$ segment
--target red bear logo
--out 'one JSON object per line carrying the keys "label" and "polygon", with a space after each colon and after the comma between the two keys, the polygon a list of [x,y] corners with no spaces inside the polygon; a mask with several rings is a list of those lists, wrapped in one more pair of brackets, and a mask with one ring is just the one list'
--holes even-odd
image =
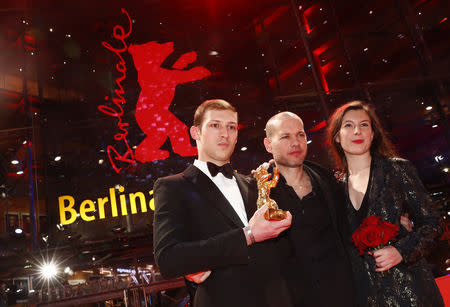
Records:
{"label": "red bear logo", "polygon": [[162,44],[152,41],[141,45],[130,45],[128,50],[132,56],[138,75],[138,81],[141,88],[141,92],[137,103],[135,116],[138,124],[147,137],[136,147],[135,158],[141,162],[147,162],[169,158],[169,152],[159,149],[169,136],[174,152],[182,156],[190,156],[197,155],[197,148],[191,145],[187,126],[168,110],[174,96],[177,85],[202,79],[212,74],[206,68],[198,66],[187,70],[182,70],[197,59],[197,52],[185,53],[172,65],[171,69],[162,68],[161,64],[174,50],[172,42]]}

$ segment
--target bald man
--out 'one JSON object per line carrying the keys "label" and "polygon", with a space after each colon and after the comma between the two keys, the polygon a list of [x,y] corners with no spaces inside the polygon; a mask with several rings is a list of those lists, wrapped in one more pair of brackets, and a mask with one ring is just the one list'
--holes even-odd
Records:
{"label": "bald man", "polygon": [[350,262],[344,245],[350,244],[343,239],[351,237],[346,233],[345,200],[340,195],[339,187],[329,171],[314,163],[305,161],[307,153],[307,139],[302,119],[292,112],[282,112],[270,118],[266,125],[266,136],[264,143],[266,150],[273,155],[276,166],[280,172],[280,179],[277,186],[271,190],[271,196],[278,204],[281,209],[290,211],[293,217],[291,228],[284,233],[290,243],[291,254],[285,262],[283,272],[291,291],[295,306],[301,307],[308,306],[355,306],[354,299],[353,285]]}

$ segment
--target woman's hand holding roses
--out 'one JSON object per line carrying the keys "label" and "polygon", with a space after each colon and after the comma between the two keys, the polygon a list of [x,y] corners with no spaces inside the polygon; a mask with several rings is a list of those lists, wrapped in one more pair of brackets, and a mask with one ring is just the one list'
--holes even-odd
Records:
{"label": "woman's hand holding roses", "polygon": [[376,270],[377,272],[381,272],[386,271],[398,264],[403,260],[402,256],[395,247],[391,246],[387,246],[383,248],[369,253],[370,254],[374,257],[376,264],[378,268]]}

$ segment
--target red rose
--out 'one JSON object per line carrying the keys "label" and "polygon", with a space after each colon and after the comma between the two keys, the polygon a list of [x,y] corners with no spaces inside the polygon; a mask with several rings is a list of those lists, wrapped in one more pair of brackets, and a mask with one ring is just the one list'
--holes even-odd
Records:
{"label": "red rose", "polygon": [[358,248],[360,254],[363,254],[365,249],[368,247],[362,243],[361,237],[361,233],[360,229],[358,229],[353,233],[352,238],[352,240],[357,248]]}
{"label": "red rose", "polygon": [[376,216],[369,216],[364,219],[361,225],[379,225],[381,221],[382,222],[380,217]]}
{"label": "red rose", "polygon": [[382,232],[379,231],[379,227],[376,225],[368,225],[368,226],[364,228],[362,232],[360,233],[360,237],[359,239],[361,243],[365,246],[370,247],[376,247],[382,244],[383,240],[382,239]]}
{"label": "red rose", "polygon": [[370,216],[365,218],[361,224],[352,235],[352,240],[359,251],[359,254],[363,254],[367,248],[381,248],[385,244],[394,239],[397,234],[398,234],[399,226],[381,220],[381,218],[377,216]]}
{"label": "red rose", "polygon": [[382,236],[383,240],[382,244],[386,244],[390,241],[393,241],[397,235],[399,230],[399,225],[395,225],[388,222],[383,222],[383,234]]}

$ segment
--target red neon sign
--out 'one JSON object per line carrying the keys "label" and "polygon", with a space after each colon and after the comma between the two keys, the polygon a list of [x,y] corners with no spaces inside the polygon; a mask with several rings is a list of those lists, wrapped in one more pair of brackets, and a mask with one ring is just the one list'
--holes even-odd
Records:
{"label": "red neon sign", "polygon": [[197,59],[197,52],[184,53],[169,69],[161,67],[165,59],[174,51],[173,42],[163,43],[163,44],[153,41],[140,45],[131,45],[128,49],[133,58],[134,63],[138,73],[138,81],[142,89],[136,106],[136,120],[141,129],[147,136],[138,146],[135,152],[137,161],[147,162],[169,158],[169,152],[159,149],[169,137],[173,151],[181,156],[190,156],[197,155],[197,149],[191,145],[187,126],[168,110],[175,95],[176,87],[181,84],[199,80],[209,76],[210,72],[206,68],[198,66],[186,70],[182,70]]}
{"label": "red neon sign", "polygon": [[[119,161],[131,164],[135,163],[134,154],[128,142],[127,136],[129,123],[123,122],[122,117],[124,113],[122,105],[126,103],[126,101],[123,96],[125,92],[121,83],[126,77],[126,63],[121,54],[127,50],[127,44],[124,40],[131,34],[132,28],[131,18],[126,10],[122,8],[122,13],[127,16],[129,29],[127,33],[121,25],[114,26],[113,31],[113,37],[119,41],[121,45],[121,48],[115,48],[108,43],[103,41],[102,45],[109,50],[115,53],[119,60],[115,67],[120,74],[120,76],[114,80],[118,88],[114,90],[115,97],[111,98],[112,106],[101,105],[97,108],[102,112],[110,116],[117,118],[117,126],[120,131],[114,135],[114,140],[122,142],[126,149],[125,153],[119,153],[114,146],[110,145],[107,146],[107,154],[112,166],[114,170],[118,173],[123,169],[115,164]],[[105,101],[109,99],[109,97],[105,97]]]}
{"label": "red neon sign", "polygon": [[[168,110],[175,94],[176,87],[181,84],[202,79],[210,75],[210,71],[201,66],[185,69],[188,65],[197,60],[197,52],[188,52],[183,55],[174,63],[170,69],[162,68],[160,64],[174,51],[173,42],[163,43],[163,44],[153,41],[140,45],[133,45],[127,46],[125,39],[129,37],[132,31],[132,23],[128,12],[122,8],[122,12],[127,17],[129,30],[125,31],[124,27],[117,25],[113,27],[113,37],[121,43],[118,49],[103,40],[102,45],[118,57],[118,62],[115,67],[120,76],[114,80],[117,87],[114,91],[114,97],[105,97],[105,100],[110,100],[112,104],[97,106],[100,111],[117,119],[117,125],[119,132],[114,135],[114,139],[120,143],[125,148],[125,152],[120,152],[112,145],[107,145],[107,153],[110,163],[117,174],[124,168],[119,166],[119,162],[133,164],[137,162],[149,162],[168,158],[170,152],[159,149],[169,137],[173,151],[181,156],[192,156],[197,154],[197,148],[191,145],[187,126]],[[138,72],[138,82],[141,88],[141,92],[136,107],[136,120],[142,131],[146,134],[146,138],[138,145],[134,153],[127,139],[129,123],[123,121],[122,117],[124,113],[123,106],[126,102],[124,96],[125,92],[121,82],[126,79],[127,66],[121,54],[128,50],[132,56],[134,64]]]}

